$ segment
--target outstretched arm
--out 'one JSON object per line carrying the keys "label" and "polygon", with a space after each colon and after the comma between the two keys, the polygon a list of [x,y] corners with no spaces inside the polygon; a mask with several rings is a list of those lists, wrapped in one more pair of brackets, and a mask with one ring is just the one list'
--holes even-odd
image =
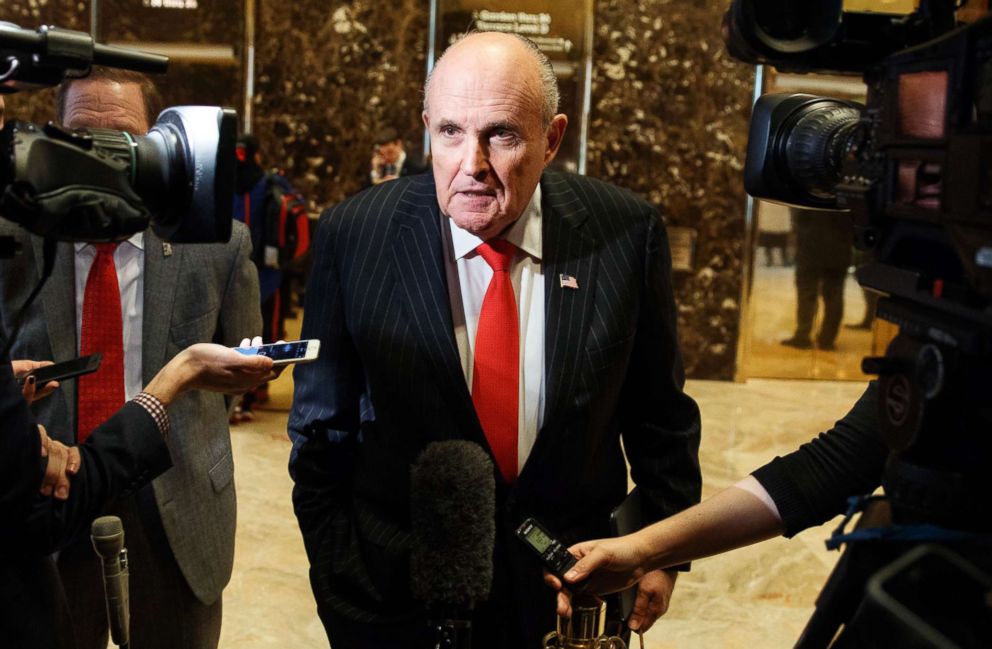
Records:
{"label": "outstretched arm", "polygon": [[[785,528],[776,513],[753,492],[739,486],[731,486],[701,503],[628,536],[583,542],[569,548],[580,561],[565,576],[568,587],[588,579],[582,589],[600,594],[622,590],[637,582],[649,571],[681,564],[755,543],[782,534]],[[571,614],[568,595],[562,594],[559,598],[558,613],[564,615]],[[549,575],[545,578],[552,587],[561,589],[560,581]]]}

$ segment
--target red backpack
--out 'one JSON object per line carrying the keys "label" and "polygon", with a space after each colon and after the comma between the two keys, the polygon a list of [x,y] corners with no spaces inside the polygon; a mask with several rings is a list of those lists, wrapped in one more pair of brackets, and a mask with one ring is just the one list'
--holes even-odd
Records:
{"label": "red backpack", "polygon": [[288,190],[280,180],[270,178],[268,192],[271,223],[277,223],[279,258],[279,268],[285,268],[306,256],[310,246],[310,222],[306,203],[301,194]]}

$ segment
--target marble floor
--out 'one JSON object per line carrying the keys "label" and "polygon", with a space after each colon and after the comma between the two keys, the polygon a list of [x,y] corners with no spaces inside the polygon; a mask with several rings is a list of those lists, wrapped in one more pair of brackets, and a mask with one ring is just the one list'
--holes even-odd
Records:
{"label": "marble floor", "polygon": [[[874,331],[841,326],[835,342],[836,348],[832,350],[816,349],[798,349],[782,345],[780,341],[793,336],[796,328],[796,303],[795,266],[755,265],[748,324],[750,335],[747,341],[745,371],[749,377],[854,380],[866,380],[860,369],[862,357],[873,353]],[[862,291],[854,277],[847,277],[844,288],[844,324],[862,321],[866,306]],[[823,318],[822,301],[819,301],[813,332],[818,332]],[[882,322],[876,321],[875,330]]]}
{"label": "marble floor", "polygon": [[[239,509],[234,578],[225,593],[222,649],[258,649],[327,647],[327,641],[315,611],[307,576],[308,566],[290,503],[291,482],[285,469],[290,446],[285,434],[286,412],[280,409],[289,403],[291,377],[287,371],[273,390],[272,410],[260,412],[256,421],[232,428]],[[691,573],[680,577],[669,612],[645,636],[645,646],[654,649],[739,649],[792,647],[810,613],[816,596],[839,554],[827,551],[822,544],[835,522],[788,540],[780,539],[696,562]],[[729,484],[775,455],[785,453],[833,423],[853,404],[865,385],[859,382],[760,380],[738,383],[690,381],[686,389],[699,402],[703,417],[701,457],[704,479],[704,497]]]}

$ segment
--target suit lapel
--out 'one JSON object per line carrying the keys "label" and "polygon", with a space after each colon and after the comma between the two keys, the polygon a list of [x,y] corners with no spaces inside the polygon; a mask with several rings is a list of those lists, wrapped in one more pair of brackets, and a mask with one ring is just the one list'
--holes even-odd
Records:
{"label": "suit lapel", "polygon": [[[40,295],[45,316],[48,338],[52,353],[52,360],[60,362],[69,360],[77,356],[76,301],[75,292],[74,249],[72,243],[60,242],[57,245],[55,262],[52,273]],[[65,381],[63,388],[59,390],[66,402],[66,407],[74,426],[77,381]],[[39,237],[31,237],[38,278],[43,274],[43,240]]]}
{"label": "suit lapel", "polygon": [[450,301],[444,267],[440,213],[434,193],[414,195],[414,202],[399,201],[394,219],[393,248],[393,260],[398,284],[410,315],[410,324],[422,345],[421,350],[428,358],[441,390],[451,405],[451,412],[462,435],[488,448],[474,409],[462,368],[453,329]]}
{"label": "suit lapel", "polygon": [[[564,177],[548,171],[542,179],[543,210],[543,270],[545,278],[545,335],[546,403],[544,417],[546,424],[560,421],[574,394],[585,356],[585,345],[592,316],[596,287],[595,282],[599,263],[597,242],[582,228],[589,214],[584,205]],[[575,279],[578,288],[562,287],[562,275]]]}
{"label": "suit lapel", "polygon": [[144,237],[144,270],[142,304],[143,319],[142,326],[142,379],[144,384],[150,381],[166,361],[166,353],[178,277],[186,251],[185,246],[170,246],[168,255],[161,239],[154,235],[151,229],[146,229]]}

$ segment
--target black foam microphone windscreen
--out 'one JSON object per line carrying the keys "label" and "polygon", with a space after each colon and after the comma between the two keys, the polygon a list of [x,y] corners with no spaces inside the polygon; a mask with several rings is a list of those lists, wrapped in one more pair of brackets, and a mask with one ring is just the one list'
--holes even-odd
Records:
{"label": "black foam microphone windscreen", "polygon": [[489,596],[493,571],[492,565],[495,534],[495,481],[493,465],[489,456],[477,443],[459,440],[450,440],[430,443],[418,458],[411,471],[411,527],[413,534],[411,565],[411,587],[414,596],[431,610],[437,609],[467,611]]}

